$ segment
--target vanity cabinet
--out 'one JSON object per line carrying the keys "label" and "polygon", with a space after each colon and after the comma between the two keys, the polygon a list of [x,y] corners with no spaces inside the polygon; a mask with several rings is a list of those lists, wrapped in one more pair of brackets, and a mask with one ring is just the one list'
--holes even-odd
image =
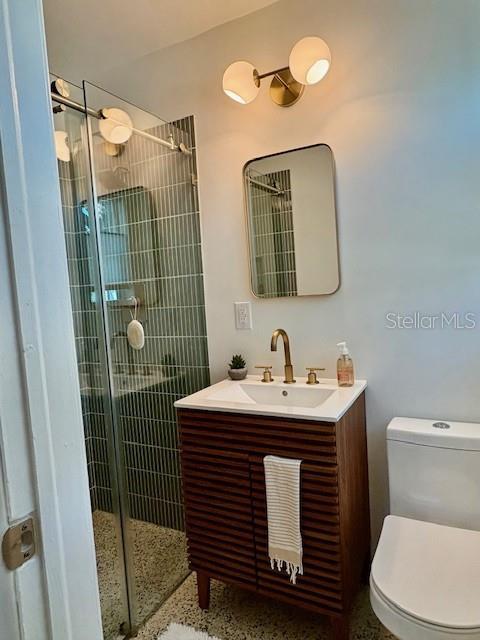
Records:
{"label": "vanity cabinet", "polygon": [[[330,616],[336,639],[343,640],[348,637],[348,614],[363,576],[369,575],[370,539],[364,392],[338,422],[322,422],[256,415],[188,409],[179,410],[184,497],[190,568],[197,572],[200,607],[208,609],[210,577],[234,584],[280,601]],[[303,560],[304,574],[297,577],[297,584],[290,583],[289,575],[270,569],[263,457],[268,454],[301,459],[301,529],[304,552]]]}

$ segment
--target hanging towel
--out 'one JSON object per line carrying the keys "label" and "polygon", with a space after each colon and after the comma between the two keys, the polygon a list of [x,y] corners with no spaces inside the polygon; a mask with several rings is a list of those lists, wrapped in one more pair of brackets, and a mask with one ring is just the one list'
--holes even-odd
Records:
{"label": "hanging towel", "polygon": [[267,504],[268,538],[269,555],[272,569],[280,571],[285,568],[290,577],[290,581],[295,585],[297,574],[303,575],[302,557],[303,553],[300,525],[300,472],[301,460],[291,459],[268,455],[264,457],[264,466]]}

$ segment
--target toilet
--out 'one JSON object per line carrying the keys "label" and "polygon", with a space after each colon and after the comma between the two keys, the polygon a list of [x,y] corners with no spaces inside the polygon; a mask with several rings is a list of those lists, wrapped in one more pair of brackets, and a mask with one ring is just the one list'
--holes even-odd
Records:
{"label": "toilet", "polygon": [[480,640],[480,424],[453,422],[448,423],[422,419],[394,418],[387,427],[387,447],[391,514],[385,519],[370,573],[370,598],[373,610],[382,623],[400,640]]}

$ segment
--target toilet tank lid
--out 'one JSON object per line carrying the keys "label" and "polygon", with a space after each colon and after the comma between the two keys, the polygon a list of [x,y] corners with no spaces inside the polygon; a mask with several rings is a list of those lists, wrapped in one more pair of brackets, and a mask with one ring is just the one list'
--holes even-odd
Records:
{"label": "toilet tank lid", "polygon": [[394,417],[387,427],[387,440],[418,444],[435,447],[480,451],[480,424],[473,423],[400,417]]}

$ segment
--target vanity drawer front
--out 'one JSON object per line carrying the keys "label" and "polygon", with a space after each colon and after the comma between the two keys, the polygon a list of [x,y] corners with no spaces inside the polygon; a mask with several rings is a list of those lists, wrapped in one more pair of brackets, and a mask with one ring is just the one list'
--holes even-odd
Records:
{"label": "vanity drawer front", "polygon": [[288,574],[271,569],[268,553],[268,530],[263,458],[251,457],[252,499],[254,515],[257,576],[259,590],[264,593],[307,608],[324,612],[337,612],[343,609],[340,539],[340,517],[336,466],[325,467],[303,462],[301,469],[301,529],[304,553],[303,558],[304,576],[297,576],[297,584],[291,585]]}
{"label": "vanity drawer front", "polygon": [[192,570],[199,570],[224,581],[254,584],[256,580],[251,493],[248,455],[229,451],[227,457],[225,451],[187,445],[182,442],[183,489],[186,515],[186,529],[190,566]]}
{"label": "vanity drawer front", "polygon": [[266,416],[187,410],[179,411],[181,424],[182,440],[186,445],[201,442],[204,447],[213,447],[224,450],[243,452],[263,456],[268,454],[283,456],[288,452],[288,456],[319,464],[335,465],[337,461],[336,436],[336,425],[305,420],[292,420],[285,418],[273,418]]}

